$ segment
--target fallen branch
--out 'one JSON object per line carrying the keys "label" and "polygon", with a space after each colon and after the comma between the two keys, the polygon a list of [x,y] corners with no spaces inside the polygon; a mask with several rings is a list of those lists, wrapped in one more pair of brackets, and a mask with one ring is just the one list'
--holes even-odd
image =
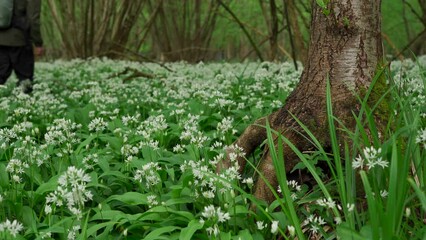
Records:
{"label": "fallen branch", "polygon": [[130,81],[136,78],[141,77],[149,79],[154,79],[155,77],[155,75],[148,73],[143,72],[136,69],[130,68],[131,67],[126,67],[122,72],[116,73],[112,75],[109,77],[107,78],[117,77],[129,74],[130,72],[130,75],[122,79],[122,83],[125,83]]}

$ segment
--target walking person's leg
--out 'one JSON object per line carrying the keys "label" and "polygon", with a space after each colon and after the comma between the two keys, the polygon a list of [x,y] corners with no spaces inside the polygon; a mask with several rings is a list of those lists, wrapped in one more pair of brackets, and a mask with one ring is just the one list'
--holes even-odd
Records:
{"label": "walking person's leg", "polygon": [[34,55],[32,45],[27,46],[19,47],[14,50],[12,62],[13,68],[18,79],[18,86],[22,87],[24,93],[32,93],[32,86],[34,74]]}
{"label": "walking person's leg", "polygon": [[12,72],[12,67],[10,55],[10,47],[0,46],[0,85],[6,84],[5,83],[10,76]]}

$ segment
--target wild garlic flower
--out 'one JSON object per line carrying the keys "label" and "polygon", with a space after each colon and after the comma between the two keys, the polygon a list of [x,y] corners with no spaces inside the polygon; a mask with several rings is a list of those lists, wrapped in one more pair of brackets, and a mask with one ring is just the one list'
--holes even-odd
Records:
{"label": "wild garlic flower", "polygon": [[85,168],[85,169],[90,170],[88,169],[93,170],[95,165],[97,165],[98,161],[99,161],[99,157],[97,153],[92,153],[94,154],[89,154],[83,158],[82,162]]}
{"label": "wild garlic flower", "polygon": [[95,118],[89,123],[88,127],[89,131],[97,133],[101,133],[102,132],[106,129],[107,125],[107,124],[103,118]]}
{"label": "wild garlic flower", "polygon": [[308,226],[310,231],[312,234],[316,234],[319,230],[320,227],[326,224],[325,220],[320,216],[310,215],[307,219],[303,221],[302,225],[306,225]]}
{"label": "wild garlic flower", "polygon": [[57,145],[61,144],[65,142],[73,142],[73,143],[77,142],[77,139],[75,131],[82,127],[80,126],[82,125],[71,122],[71,120],[63,119],[56,119],[53,121],[53,125],[48,127],[45,136],[46,143],[50,145]]}
{"label": "wild garlic flower", "polygon": [[367,166],[368,170],[369,170],[375,167],[375,166],[379,166],[383,168],[388,167],[388,161],[382,159],[381,154],[381,148],[376,149],[373,147],[367,147],[363,149],[363,158],[360,154],[352,163],[353,170],[354,169],[363,169],[365,164]]}
{"label": "wild garlic flower", "polygon": [[160,176],[159,175],[157,171],[163,169],[159,166],[158,162],[150,162],[145,164],[144,164],[141,169],[136,170],[134,177],[134,180],[139,182],[141,183],[145,183],[146,187],[149,188],[156,185],[161,182]]}
{"label": "wild garlic flower", "polygon": [[78,225],[75,226],[74,226],[70,229],[68,229],[68,231],[67,240],[75,240],[79,231],[82,228]]}
{"label": "wild garlic flower", "polygon": [[139,148],[135,146],[133,146],[129,144],[123,144],[123,145],[120,150],[121,152],[121,153],[125,159],[126,163],[129,163],[133,158],[135,156],[139,153]]}
{"label": "wild garlic flower", "polygon": [[295,235],[295,227],[291,225],[288,225],[287,228],[289,233],[291,237],[294,237]]}
{"label": "wild garlic flower", "polygon": [[215,226],[210,227],[209,226],[206,230],[208,234],[208,235],[213,236],[217,236],[220,232],[220,230],[217,224],[213,225]]}
{"label": "wild garlic flower", "polygon": [[252,187],[254,183],[254,182],[253,178],[249,177],[244,179],[243,178],[242,183],[248,184],[247,185],[250,187]]}
{"label": "wild garlic flower", "polygon": [[16,237],[24,228],[22,224],[16,220],[11,221],[8,219],[5,220],[7,221],[0,223],[0,233],[3,232],[8,232],[14,237]]}
{"label": "wild garlic flower", "polygon": [[[301,192],[301,187],[298,183],[297,181],[293,180],[287,180],[287,184],[291,193],[290,197],[291,197],[292,200],[295,200],[299,198],[299,192]],[[282,193],[282,191],[281,186],[278,186],[277,191],[278,193]]]}
{"label": "wild garlic flower", "polygon": [[423,146],[424,149],[426,149],[426,128],[420,130],[419,129],[418,134],[416,138],[416,143],[417,143]]}
{"label": "wild garlic flower", "polygon": [[15,147],[12,158],[23,159],[25,159],[26,163],[30,164],[31,165],[35,164],[38,166],[40,166],[47,162],[47,161],[50,157],[46,152],[45,150],[47,146],[45,145],[37,145],[37,144],[34,139],[33,140],[30,136],[27,136],[23,137],[18,137],[17,141],[13,144]]}
{"label": "wild garlic flower", "polygon": [[185,140],[189,141],[189,143],[194,145],[200,148],[204,147],[206,141],[210,140],[209,139],[203,132],[199,130],[198,121],[199,123],[200,116],[198,115],[193,115],[189,114],[187,120],[186,120],[182,123],[183,127],[180,138],[181,140]]}
{"label": "wild garlic flower", "polygon": [[266,225],[263,221],[256,221],[256,225],[258,230],[262,230],[267,227],[267,223]]}
{"label": "wild garlic flower", "polygon": [[347,206],[346,206],[348,210],[348,212],[350,212],[354,211],[355,207],[355,204],[351,203],[347,203]]}
{"label": "wild garlic flower", "polygon": [[178,144],[173,147],[173,152],[178,153],[183,153],[185,149],[183,148],[185,147],[180,144]]}
{"label": "wild garlic flower", "polygon": [[271,232],[272,234],[276,234],[278,231],[278,225],[279,221],[272,221],[271,226]]}
{"label": "wild garlic flower", "polygon": [[53,193],[49,193],[46,197],[46,203],[45,212],[48,213],[53,211],[50,208],[52,204],[59,207],[65,203],[70,211],[79,219],[82,217],[82,211],[86,202],[92,199],[93,195],[90,191],[86,189],[88,183],[90,183],[91,179],[89,175],[85,173],[82,169],[78,169],[74,166],[70,166],[65,173],[60,176],[58,180],[58,187]]}
{"label": "wild garlic flower", "polygon": [[319,199],[315,202],[320,206],[325,207],[331,209],[335,208],[336,207],[336,203],[330,198],[328,199],[322,198],[324,199]]}
{"label": "wild garlic flower", "polygon": [[127,115],[128,116],[122,116],[121,120],[122,120],[124,126],[129,126],[134,125],[140,122],[140,114],[136,114],[135,116],[131,116]]}
{"label": "wild garlic flower", "polygon": [[155,206],[159,205],[159,203],[157,199],[157,196],[155,195],[148,195],[147,197],[148,207],[151,208]]}
{"label": "wild garlic flower", "polygon": [[[193,175],[194,179],[193,184],[194,185],[193,190],[194,197],[198,198],[199,197],[203,197],[208,199],[215,198],[217,191],[223,192],[232,189],[231,185],[228,183],[223,181],[218,178],[213,177],[216,173],[209,166],[205,165],[204,160],[198,161],[189,160],[189,161],[185,160],[184,164],[181,165],[180,169],[183,173],[188,172]],[[222,175],[220,176],[226,179],[228,179]]]}
{"label": "wild garlic flower", "polygon": [[217,127],[217,131],[223,135],[227,133],[235,134],[237,130],[233,129],[233,125],[234,119],[230,117],[224,117],[221,122],[218,123]]}
{"label": "wild garlic flower", "polygon": [[166,130],[168,127],[168,125],[164,116],[164,115],[161,114],[156,116],[151,116],[141,123],[141,125],[137,127],[136,132],[137,135],[140,135],[144,137],[146,141],[152,140],[154,134],[158,132],[165,134]]}
{"label": "wild garlic flower", "polygon": [[50,146],[60,147],[61,151],[57,156],[62,156],[62,154],[68,154],[72,153],[73,145],[74,144],[79,142],[79,138],[77,136],[77,130],[81,128],[81,124],[77,124],[70,121],[72,120],[62,119],[56,119],[53,121],[53,125],[47,128],[47,132],[44,137],[47,145]]}
{"label": "wild garlic flower", "polygon": [[10,173],[12,177],[12,180],[17,183],[21,183],[22,179],[21,177],[24,173],[26,171],[24,170],[29,168],[29,164],[18,159],[11,159],[6,167],[6,171]]}
{"label": "wild garlic flower", "polygon": [[211,236],[212,235],[217,235],[220,233],[219,224],[223,224],[224,223],[230,219],[230,217],[229,213],[222,212],[221,208],[220,207],[216,208],[214,205],[204,206],[204,210],[201,214],[203,218],[200,218],[200,223],[201,223],[208,226],[206,229],[207,233]]}
{"label": "wild garlic flower", "polygon": [[9,145],[10,144],[15,141],[18,136],[16,132],[12,129],[6,128],[0,128],[0,149],[6,149]]}

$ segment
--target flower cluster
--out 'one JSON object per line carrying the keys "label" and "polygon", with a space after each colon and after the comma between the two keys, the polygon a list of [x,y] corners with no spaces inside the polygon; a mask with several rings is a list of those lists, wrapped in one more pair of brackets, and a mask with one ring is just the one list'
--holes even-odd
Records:
{"label": "flower cluster", "polygon": [[199,125],[198,127],[200,117],[199,115],[195,115],[189,114],[187,119],[182,123],[183,126],[183,130],[181,134],[180,139],[185,141],[189,141],[189,143],[201,148],[205,145],[204,144],[208,139],[208,137],[204,135],[204,134],[201,130],[200,132]]}
{"label": "flower cluster", "polygon": [[103,118],[95,118],[90,122],[88,126],[89,130],[90,131],[98,133],[100,133],[106,129],[107,125],[107,124]]}
{"label": "flower cluster", "polygon": [[6,168],[6,169],[11,175],[13,181],[17,183],[21,183],[22,181],[21,175],[26,171],[24,170],[29,168],[29,164],[18,159],[11,159],[8,164]]}
{"label": "flower cluster", "polygon": [[363,156],[359,155],[352,163],[353,170],[354,169],[363,169],[365,164],[368,170],[369,170],[375,167],[375,166],[379,166],[383,168],[388,167],[388,161],[382,159],[381,154],[381,148],[376,149],[373,147],[368,147],[363,149]]}
{"label": "flower cluster", "polygon": [[230,217],[229,213],[225,212],[222,211],[220,207],[216,208],[214,205],[210,205],[205,207],[203,212],[201,213],[202,217],[200,221],[204,226],[208,226],[206,229],[207,233],[211,236],[216,236],[220,233],[220,229],[219,225],[223,223],[224,223],[230,219]]}
{"label": "flower cluster", "polygon": [[161,168],[158,163],[159,162],[150,162],[145,164],[144,164],[141,169],[137,169],[134,175],[134,180],[145,184],[147,188],[151,188],[161,182],[161,179],[159,174],[158,173],[161,169]]}
{"label": "flower cluster", "polygon": [[318,216],[311,214],[308,218],[303,221],[302,226],[308,226],[309,230],[312,234],[316,234],[326,223],[324,219],[320,216]]}
{"label": "flower cluster", "polygon": [[14,237],[16,237],[24,228],[22,224],[16,220],[11,221],[8,219],[5,220],[7,221],[0,223],[0,233],[4,232],[8,232],[10,234]]}
{"label": "flower cluster", "polygon": [[67,119],[62,118],[60,119],[55,119],[52,125],[47,128],[47,132],[45,135],[45,141],[48,146],[54,146],[58,147],[63,146],[60,153],[58,153],[58,156],[62,156],[64,154],[68,154],[72,153],[73,148],[73,144],[79,142],[79,138],[77,136],[76,131],[82,127],[81,124],[77,124]]}
{"label": "flower cluster", "polygon": [[58,180],[58,186],[56,190],[52,193],[48,194],[46,198],[46,202],[45,211],[46,214],[51,214],[53,210],[52,205],[59,207],[63,206],[65,204],[72,214],[79,220],[82,216],[82,211],[84,207],[85,202],[91,200],[93,196],[91,192],[87,188],[87,184],[90,183],[91,179],[89,175],[85,173],[82,169],[78,169],[74,166],[70,166],[65,173],[60,176]]}
{"label": "flower cluster", "polygon": [[[293,180],[287,180],[287,184],[291,192],[291,193],[290,197],[294,200],[298,199],[300,194],[302,190],[301,185],[299,185],[297,181]],[[277,192],[280,193],[282,193],[282,190],[280,186],[278,186]]]}
{"label": "flower cluster", "polygon": [[426,149],[426,128],[420,130],[419,129],[418,134],[416,138],[416,143],[417,143],[423,146],[424,149]]}

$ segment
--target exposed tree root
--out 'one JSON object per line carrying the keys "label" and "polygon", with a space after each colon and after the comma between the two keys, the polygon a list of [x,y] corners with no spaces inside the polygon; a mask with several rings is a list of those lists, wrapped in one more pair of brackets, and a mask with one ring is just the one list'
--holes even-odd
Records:
{"label": "exposed tree root", "polygon": [[[287,111],[283,108],[266,117],[263,117],[255,121],[252,125],[248,126],[241,136],[232,145],[237,146],[243,150],[246,156],[251,154],[264,142],[267,137],[266,130],[266,121],[268,121],[272,129],[278,132],[295,144],[302,151],[312,150],[313,148],[312,144],[301,134],[302,131],[293,118],[288,114],[284,112]],[[277,190],[278,182],[272,158],[270,154],[269,147],[265,145],[258,169],[263,175],[265,179],[259,178],[257,180],[254,189],[254,194],[256,198],[270,202],[276,199],[266,183],[267,182]],[[308,175],[297,172],[293,174],[289,174],[290,172],[299,161],[295,153],[290,148],[290,147],[284,144],[283,148],[285,155],[285,167],[289,179],[296,179],[300,182],[305,182],[311,179]],[[228,148],[226,154],[226,158],[217,165],[217,172],[230,167],[233,165],[229,156],[235,151],[234,148]],[[239,167],[239,173],[242,173],[246,165],[246,157],[238,156],[237,159]],[[278,136],[273,136],[276,145]]]}

